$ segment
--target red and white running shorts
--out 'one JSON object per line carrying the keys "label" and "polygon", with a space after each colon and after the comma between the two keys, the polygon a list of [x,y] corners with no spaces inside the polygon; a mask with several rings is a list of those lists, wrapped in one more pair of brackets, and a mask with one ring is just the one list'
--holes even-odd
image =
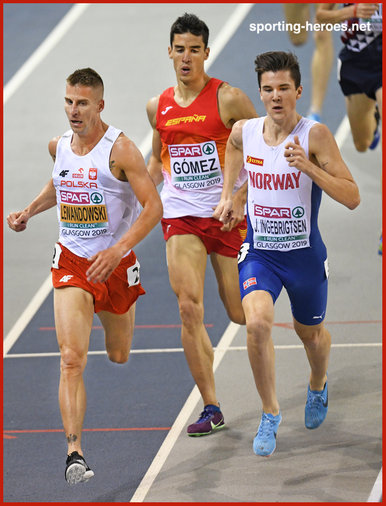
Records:
{"label": "red and white running shorts", "polygon": [[52,274],[52,280],[54,288],[60,288],[68,286],[72,286],[79,287],[92,294],[94,298],[94,309],[97,314],[100,311],[108,311],[115,314],[122,314],[126,313],[138,297],[146,293],[140,283],[140,265],[133,251],[128,255],[122,259],[120,263],[105,282],[101,283],[94,283],[87,280],[86,273],[91,264],[87,259],[76,255],[59,243],[55,244],[54,256],[51,270]]}

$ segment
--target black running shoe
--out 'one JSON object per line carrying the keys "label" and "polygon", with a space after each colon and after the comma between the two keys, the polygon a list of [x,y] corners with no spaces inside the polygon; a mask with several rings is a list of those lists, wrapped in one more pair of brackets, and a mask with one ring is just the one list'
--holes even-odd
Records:
{"label": "black running shoe", "polygon": [[76,450],[67,456],[66,463],[65,478],[68,483],[72,485],[83,482],[87,482],[91,478],[94,476],[94,472],[90,469],[85,460]]}

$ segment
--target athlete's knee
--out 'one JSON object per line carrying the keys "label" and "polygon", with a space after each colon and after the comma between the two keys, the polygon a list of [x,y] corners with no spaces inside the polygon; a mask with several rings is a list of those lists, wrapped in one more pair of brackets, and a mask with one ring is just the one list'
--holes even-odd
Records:
{"label": "athlete's knee", "polygon": [[117,333],[117,332],[106,334],[105,338],[106,348],[107,355],[110,361],[119,364],[123,364],[127,362],[129,357],[131,341],[131,337],[124,331],[121,333]]}
{"label": "athlete's knee", "polygon": [[306,329],[302,328],[302,330],[295,328],[296,331],[299,337],[302,341],[305,347],[311,350],[315,350],[319,348],[323,345],[328,337],[328,334],[326,330],[323,325],[321,326],[317,326],[313,327],[311,326]]}
{"label": "athlete's knee", "polygon": [[107,354],[110,361],[119,364],[123,364],[127,362],[129,357],[129,350],[117,349],[113,349],[115,350],[107,350]]}
{"label": "athlete's knee", "polygon": [[361,138],[355,138],[353,139],[355,147],[358,152],[366,152],[370,144],[371,143],[366,141],[368,140]]}
{"label": "athlete's knee", "polygon": [[315,43],[319,46],[320,45],[324,46],[329,45],[333,48],[333,42],[332,33],[326,30],[323,30],[319,31],[315,31],[313,35]]}
{"label": "athlete's knee", "polygon": [[250,342],[253,342],[257,344],[261,343],[269,339],[271,334],[272,324],[271,322],[262,316],[257,315],[248,319],[246,325],[247,335]]}
{"label": "athlete's knee", "polygon": [[289,32],[289,37],[293,45],[297,46],[301,46],[305,44],[307,41],[308,35],[306,31],[300,31],[299,33],[291,32]]}
{"label": "athlete's knee", "polygon": [[87,354],[80,353],[72,348],[67,346],[62,346],[60,350],[61,356],[61,369],[62,373],[67,374],[75,375],[82,374],[87,362]]}
{"label": "athlete's knee", "polygon": [[227,307],[226,309],[229,319],[233,322],[240,325],[245,325],[246,321],[244,312],[241,306],[239,307],[241,308],[233,307]]}
{"label": "athlete's knee", "polygon": [[184,326],[189,328],[193,328],[198,324],[202,323],[204,314],[203,307],[202,303],[195,300],[191,298],[184,297],[179,299],[179,309],[181,321]]}

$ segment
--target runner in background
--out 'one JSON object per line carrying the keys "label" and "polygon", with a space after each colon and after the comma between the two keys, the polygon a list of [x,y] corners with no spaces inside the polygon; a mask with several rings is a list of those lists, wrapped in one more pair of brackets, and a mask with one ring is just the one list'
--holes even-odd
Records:
{"label": "runner in background", "polygon": [[[332,32],[327,30],[314,30],[312,35],[315,43],[311,64],[311,102],[307,118],[320,122],[321,120],[322,109],[328,86],[329,79],[331,71],[333,65],[334,51]],[[284,3],[283,7],[286,20],[292,27],[296,26],[296,30],[292,30],[288,31],[289,38],[296,47],[305,44],[308,39],[307,23],[311,24],[315,24],[315,18],[312,18],[311,7],[320,4],[296,3]]]}

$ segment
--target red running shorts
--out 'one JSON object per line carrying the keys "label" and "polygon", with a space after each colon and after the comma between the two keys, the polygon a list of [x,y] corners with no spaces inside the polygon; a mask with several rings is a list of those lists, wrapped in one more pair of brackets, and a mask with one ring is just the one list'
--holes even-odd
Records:
{"label": "red running shorts", "polygon": [[202,218],[198,217],[184,216],[184,217],[164,219],[161,220],[165,242],[173,235],[179,235],[192,234],[200,238],[204,244],[208,254],[213,252],[228,257],[237,258],[240,247],[246,237],[247,229],[247,225],[246,218],[232,230],[228,232],[224,232],[220,230],[223,225],[221,222],[213,218]]}
{"label": "red running shorts", "polygon": [[73,286],[81,288],[93,295],[94,301],[94,312],[107,311],[116,314],[125,314],[135,302],[138,297],[146,293],[140,283],[140,277],[139,273],[140,265],[133,251],[128,255],[122,259],[120,263],[112,273],[105,283],[94,283],[87,281],[86,272],[90,266],[90,262],[85,258],[77,256],[58,242],[55,246],[53,262],[51,270],[52,274],[52,280],[54,288],[60,288],[68,286]]}

